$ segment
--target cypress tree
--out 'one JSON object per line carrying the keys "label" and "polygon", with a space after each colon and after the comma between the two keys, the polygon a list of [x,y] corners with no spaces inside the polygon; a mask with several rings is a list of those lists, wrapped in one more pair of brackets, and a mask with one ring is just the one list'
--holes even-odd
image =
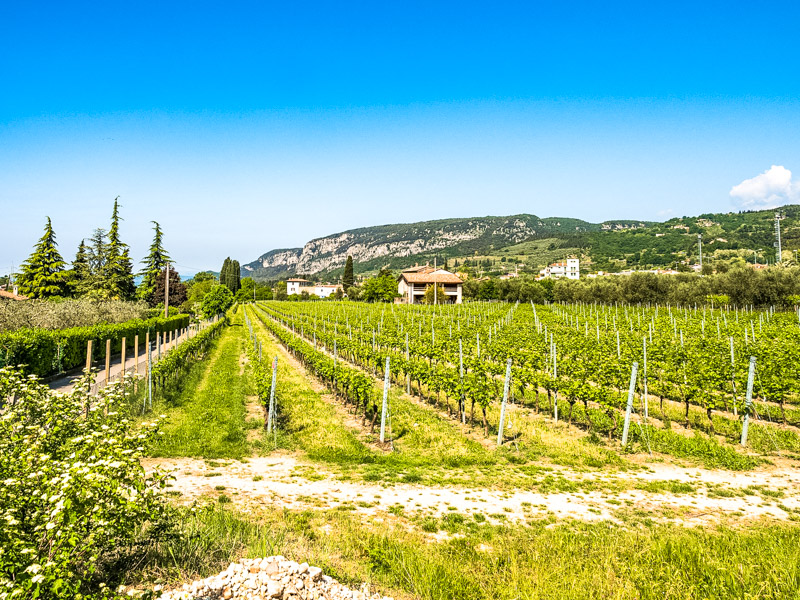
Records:
{"label": "cypress tree", "polygon": [[354,280],[353,261],[352,256],[348,255],[347,258],[342,279],[342,284],[345,291],[354,285]]}
{"label": "cypress tree", "polygon": [[220,270],[219,281],[220,285],[224,285],[230,289],[229,278],[231,262],[230,257],[227,257],[224,261],[222,266]]}
{"label": "cypress tree", "polygon": [[35,247],[33,252],[26,262],[21,265],[22,271],[18,281],[20,294],[34,298],[64,297],[68,292],[68,275],[65,269],[65,263],[57,249],[56,239],[50,218],[48,216],[44,234]]}
{"label": "cypress tree", "polygon": [[133,298],[136,292],[131,261],[127,244],[122,243],[119,236],[119,227],[118,196],[114,201],[111,226],[108,236],[108,244],[106,276],[106,287],[112,299],[129,300]]}
{"label": "cypress tree", "polygon": [[86,294],[91,280],[91,271],[89,261],[89,252],[84,240],[82,240],[72,264],[72,268],[70,272],[70,284],[73,295],[78,296]]}
{"label": "cypress tree", "polygon": [[143,277],[137,293],[140,298],[153,305],[153,293],[155,289],[156,282],[163,271],[166,267],[170,258],[163,246],[162,241],[163,234],[159,224],[153,220],[154,228],[154,239],[150,247],[148,255],[142,262],[144,268],[140,273]]}
{"label": "cypress tree", "polygon": [[241,287],[241,269],[240,264],[238,260],[232,260],[230,266],[230,273],[229,275],[231,283],[230,288],[235,295]]}

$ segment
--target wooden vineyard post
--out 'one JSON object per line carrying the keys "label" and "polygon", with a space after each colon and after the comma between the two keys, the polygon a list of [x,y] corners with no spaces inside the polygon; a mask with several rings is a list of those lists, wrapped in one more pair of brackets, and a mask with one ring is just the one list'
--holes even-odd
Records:
{"label": "wooden vineyard post", "polygon": [[634,362],[632,366],[631,377],[629,387],[626,410],[623,432],[622,439],[622,446],[624,447],[627,443],[630,420],[632,410],[634,393],[638,369],[638,363]]}
{"label": "wooden vineyard post", "polygon": [[278,357],[276,356],[273,361],[272,368],[272,376],[270,392],[267,428],[267,433],[275,429],[274,418],[275,400],[275,391],[277,375],[277,365]]}
{"label": "wooden vineyard post", "polygon": [[337,389],[337,361],[338,357],[337,342],[336,338],[334,338],[333,359],[333,387],[335,396],[338,396]]}
{"label": "wooden vineyard post", "polygon": [[172,335],[173,341],[173,347],[177,347],[178,343],[178,329],[176,328],[173,333],[173,337]]}
{"label": "wooden vineyard post", "polygon": [[106,344],[105,367],[105,386],[109,385],[110,375],[110,369],[111,347],[111,340],[107,338]]}
{"label": "wooden vineyard post", "polygon": [[90,338],[87,343],[86,368],[85,366],[85,371],[90,371],[92,364],[92,341]]}
{"label": "wooden vineyard post", "polygon": [[120,380],[123,381],[126,373],[126,337],[123,337],[121,347],[121,369]]}
{"label": "wooden vineyard post", "polygon": [[509,389],[511,374],[512,359],[508,357],[507,361],[504,387],[503,398],[501,406],[500,419],[497,442],[498,447],[502,446],[505,415],[506,407],[509,393]]}
{"label": "wooden vineyard post", "polygon": [[387,355],[386,361],[384,381],[383,400],[382,404],[381,419],[380,440],[381,444],[385,442],[385,426],[388,404],[388,394],[390,370],[390,360]]}
{"label": "wooden vineyard post", "polygon": [[742,446],[746,446],[748,432],[749,420],[749,416],[751,407],[756,358],[752,355],[750,359],[745,401],[745,411],[742,430],[741,438],[740,442]]}

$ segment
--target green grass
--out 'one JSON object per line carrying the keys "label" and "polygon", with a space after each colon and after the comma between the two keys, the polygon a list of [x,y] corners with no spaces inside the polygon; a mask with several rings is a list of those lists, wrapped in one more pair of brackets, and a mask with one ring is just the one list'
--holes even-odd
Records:
{"label": "green grass", "polygon": [[313,460],[346,466],[373,462],[376,458],[373,452],[356,437],[344,424],[336,409],[314,390],[309,379],[285,360],[276,341],[250,311],[250,316],[256,335],[261,343],[264,356],[279,356],[276,389],[276,400],[278,419],[278,431],[274,436],[265,434],[260,446],[262,451],[267,452],[277,447],[292,450],[302,450]]}
{"label": "green grass", "polygon": [[[722,525],[705,529],[652,524],[635,527],[567,521],[555,524],[552,519],[539,519],[524,525],[490,524],[451,513],[439,520],[425,517],[416,527],[381,525],[378,529],[361,523],[350,511],[295,512],[273,509],[254,519],[221,505],[194,513],[182,511],[180,525],[186,536],[150,547],[138,570],[126,573],[132,580],[168,581],[218,572],[238,557],[282,554],[292,559],[323,567],[326,573],[351,586],[368,580],[382,592],[397,598],[446,599],[670,599],[797,599],[800,586],[800,526],[756,523],[743,530]],[[439,529],[459,535],[432,543],[429,533]]]}
{"label": "green grass", "polygon": [[247,441],[245,400],[247,393],[247,380],[240,373],[240,359],[247,336],[241,317],[237,315],[221,335],[216,345],[204,362],[198,364],[183,381],[182,389],[173,396],[161,399],[155,409],[166,414],[167,422],[163,429],[163,435],[151,451],[151,456],[166,457],[240,458],[251,455],[251,449]]}

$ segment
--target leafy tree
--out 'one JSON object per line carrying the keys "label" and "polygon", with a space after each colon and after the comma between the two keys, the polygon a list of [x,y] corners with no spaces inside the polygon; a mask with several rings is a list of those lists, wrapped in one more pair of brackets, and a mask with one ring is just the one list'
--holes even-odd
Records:
{"label": "leafy tree", "polygon": [[346,290],[354,285],[354,278],[353,261],[352,256],[348,255],[346,262],[342,279],[342,284],[344,289]]}
{"label": "leafy tree", "polygon": [[496,285],[494,280],[490,279],[485,281],[481,282],[478,292],[477,296],[479,299],[486,300],[499,299],[499,293]]}
{"label": "leafy tree", "polygon": [[134,298],[136,290],[134,281],[132,261],[129,256],[128,245],[121,242],[119,234],[119,206],[117,197],[114,201],[111,226],[108,235],[107,256],[105,272],[105,287],[108,291],[108,295],[111,299],[130,300]]}
{"label": "leafy tree", "polygon": [[226,312],[234,303],[234,296],[227,286],[223,285],[217,285],[210,290],[205,296],[202,303],[201,310],[202,314],[207,318],[219,314]]}
{"label": "leafy tree", "polygon": [[254,300],[256,286],[255,282],[252,278],[248,277],[241,280],[241,286],[235,295],[235,300],[238,302],[246,302]]}
{"label": "leafy tree", "polygon": [[378,275],[365,281],[362,287],[361,298],[368,302],[392,302],[398,295],[396,279],[391,271],[387,269],[382,269]]}
{"label": "leafy tree", "polygon": [[435,303],[442,304],[447,303],[447,298],[444,287],[442,285],[438,285],[438,290],[432,285],[427,285],[423,299],[423,303],[431,305]]}
{"label": "leafy tree", "polygon": [[275,287],[275,296],[274,294],[276,300],[286,300],[288,296],[287,295],[287,285],[285,281],[279,281]]}
{"label": "leafy tree", "polygon": [[[187,299],[187,292],[186,287],[180,279],[179,275],[174,269],[170,267],[169,272],[169,303],[170,307],[177,307],[184,303]],[[155,285],[152,300],[155,305],[163,305],[165,300],[166,272],[166,268],[160,273]]]}
{"label": "leafy tree", "polygon": [[152,305],[154,300],[152,298],[157,280],[169,262],[170,258],[163,246],[162,240],[163,234],[159,224],[153,220],[154,228],[154,238],[149,250],[147,257],[142,261],[144,267],[140,274],[144,276],[137,292],[138,296]]}
{"label": "leafy tree", "polygon": [[70,271],[70,278],[69,280],[73,295],[78,296],[86,294],[91,281],[91,270],[89,262],[89,252],[84,239],[80,244]]}
{"label": "leafy tree", "polygon": [[358,286],[351,286],[350,288],[346,288],[345,292],[348,299],[351,300],[358,300],[361,298],[362,292],[361,288]]}
{"label": "leafy tree", "polygon": [[65,263],[57,249],[55,234],[52,225],[51,220],[48,216],[44,234],[35,247],[33,252],[26,262],[22,264],[22,271],[18,280],[20,294],[35,298],[63,297],[69,293],[68,274],[65,269]]}

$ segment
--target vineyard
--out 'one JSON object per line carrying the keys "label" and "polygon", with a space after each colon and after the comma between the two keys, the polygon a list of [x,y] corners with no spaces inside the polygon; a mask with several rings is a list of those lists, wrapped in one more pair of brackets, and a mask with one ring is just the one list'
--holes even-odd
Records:
{"label": "vineyard", "polygon": [[[367,582],[395,598],[738,598],[792,598],[799,584],[800,456],[800,394],[797,373],[800,320],[795,312],[692,307],[474,303],[441,306],[271,301],[234,305],[226,317],[189,325],[187,317],[1,334],[9,367],[0,368],[3,485],[0,507],[9,526],[2,534],[0,598],[147,596],[156,584],[169,587],[217,572],[241,558],[280,554],[316,565],[342,582]],[[88,341],[110,349],[148,332],[152,362],[135,376],[129,369],[120,382],[93,387],[86,375],[66,394],[52,392],[27,373],[54,373],[60,347],[64,366],[81,363]],[[174,344],[161,346],[157,331],[173,331]],[[22,357],[33,366],[11,368]]]}
{"label": "vineyard", "polygon": [[[649,452],[688,446],[684,437],[670,431],[673,422],[685,429],[710,434],[703,440],[709,450],[720,444],[741,442],[743,416],[750,420],[748,446],[764,454],[800,453],[800,399],[797,373],[800,324],[797,313],[760,312],[658,307],[551,306],[480,304],[426,308],[389,305],[366,308],[346,303],[272,303],[259,305],[256,312],[269,329],[294,351],[301,353],[310,369],[375,418],[371,375],[380,375],[388,361],[392,381],[423,399],[444,407],[456,420],[473,425],[478,417],[486,436],[497,435],[506,369],[510,363],[509,403],[549,414],[554,423],[561,421],[610,438],[621,437],[633,364],[639,367],[632,393],[633,425],[629,442]],[[516,431],[506,423],[500,444],[515,442]],[[751,356],[755,361],[750,400],[746,399]]]}

